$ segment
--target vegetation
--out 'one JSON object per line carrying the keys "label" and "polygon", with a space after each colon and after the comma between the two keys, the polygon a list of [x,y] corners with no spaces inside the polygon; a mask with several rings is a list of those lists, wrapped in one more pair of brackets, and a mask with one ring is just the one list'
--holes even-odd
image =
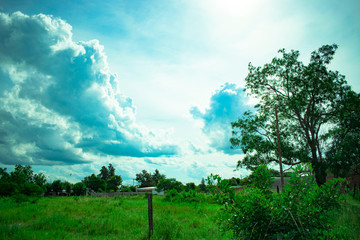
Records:
{"label": "vegetation", "polygon": [[319,187],[316,185],[314,175],[308,175],[302,176],[303,168],[298,167],[296,172],[292,174],[289,180],[289,184],[285,185],[284,190],[278,194],[272,193],[269,189],[271,182],[270,173],[265,165],[255,169],[253,181],[253,188],[249,188],[245,189],[233,198],[231,198],[224,204],[223,215],[220,222],[224,230],[231,230],[236,238],[245,239],[324,239],[329,237],[332,239],[343,239],[342,236],[337,236],[333,235],[334,221],[332,214],[334,210],[340,207],[341,200],[340,187],[344,181],[339,179],[324,184]]}
{"label": "vegetation", "polygon": [[176,178],[170,178],[168,179],[164,179],[160,180],[160,181],[157,185],[157,191],[167,191],[173,189],[174,189],[179,192],[181,192],[184,188],[183,184],[175,179]]}
{"label": "vegetation", "polygon": [[22,194],[23,195],[36,197],[41,196],[41,194],[45,192],[45,186],[46,180],[45,176],[41,173],[37,174],[34,174],[30,166],[16,165],[14,171],[10,173],[10,174],[6,172],[6,169],[0,168],[0,196],[16,196],[19,200],[23,198]]}
{"label": "vegetation", "polygon": [[[282,58],[274,58],[272,62],[261,67],[250,66],[245,85],[251,94],[260,99],[256,113],[247,112],[237,121],[232,123],[233,135],[231,139],[232,147],[240,147],[246,156],[238,163],[238,167],[245,166],[253,171],[249,177],[225,179],[218,175],[210,175],[197,186],[193,183],[184,184],[174,178],[167,178],[157,170],[152,174],[144,170],[135,175],[140,187],[156,186],[158,191],[166,191],[166,196],[155,196],[153,201],[154,215],[154,233],[151,239],[354,239],[360,239],[360,193],[354,193],[353,197],[341,194],[340,188],[346,189],[346,181],[341,178],[325,182],[326,172],[331,171],[336,176],[345,177],[350,173],[360,173],[360,95],[352,91],[341,74],[326,69],[335,54],[336,45],[326,45],[311,54],[310,64],[306,65],[297,60],[300,52],[280,50]],[[147,218],[147,200],[142,196],[105,198],[93,197],[83,197],[87,191],[104,192],[135,192],[135,186],[122,185],[122,177],[115,174],[115,167],[111,164],[102,167],[99,174],[93,174],[74,184],[59,180],[48,183],[42,173],[34,174],[30,166],[16,165],[13,172],[7,174],[6,169],[0,168],[0,215],[0,239],[148,239]],[[278,161],[281,153],[284,165],[297,166],[294,173],[288,173],[288,182],[279,193],[271,191],[274,176],[280,176],[280,172],[268,168],[267,164]],[[40,196],[47,194],[74,196],[52,198]],[[232,186],[244,186],[237,194]],[[274,116],[273,109],[279,107],[278,116]],[[279,149],[277,145],[279,134],[281,139]],[[277,117],[280,129],[277,133]]]}
{"label": "vegetation", "polygon": [[[42,198],[35,204],[25,203],[19,204],[8,198],[0,198],[0,239],[125,239],[147,239],[148,234],[147,211],[147,200],[142,196],[106,198],[94,197],[68,197]],[[230,233],[221,234],[216,222],[218,211],[221,206],[204,202],[190,203],[169,202],[162,199],[165,197],[154,196],[153,200],[154,218],[154,234],[152,239],[230,239]]]}
{"label": "vegetation", "polygon": [[110,163],[108,167],[104,166],[100,169],[100,174],[97,175],[93,174],[90,176],[85,177],[83,181],[87,188],[88,188],[93,191],[97,192],[108,191],[117,191],[122,182],[122,180],[121,176],[115,174],[115,169],[111,163]]}
{"label": "vegetation", "polygon": [[[284,48],[278,52],[282,53],[282,58],[274,58],[271,63],[266,64],[262,67],[256,67],[249,63],[249,73],[246,79],[246,87],[252,96],[260,100],[255,114],[247,112],[237,121],[232,123],[233,136],[230,140],[233,148],[240,147],[246,156],[238,163],[238,167],[244,166],[249,167],[275,162],[279,162],[278,155],[275,108],[278,107],[278,118],[282,163],[291,166],[301,163],[311,163],[313,167],[317,184],[321,185],[325,183],[326,177],[326,171],[332,163],[337,162],[336,167],[346,168],[360,162],[359,151],[360,146],[358,129],[359,123],[359,110],[358,106],[360,95],[353,92],[346,82],[344,76],[327,68],[334,56],[338,45],[325,45],[312,53],[308,66],[298,60],[299,51],[286,52]],[[344,151],[353,156],[341,161]],[[333,146],[326,158],[325,153],[329,145]],[[348,151],[354,144],[356,149]],[[356,113],[355,117],[351,114]]]}
{"label": "vegetation", "polygon": [[149,187],[156,186],[161,180],[166,178],[165,175],[161,174],[160,173],[158,169],[157,168],[153,174],[149,173],[145,170],[143,170],[140,173],[136,174],[136,181],[140,184],[139,187]]}

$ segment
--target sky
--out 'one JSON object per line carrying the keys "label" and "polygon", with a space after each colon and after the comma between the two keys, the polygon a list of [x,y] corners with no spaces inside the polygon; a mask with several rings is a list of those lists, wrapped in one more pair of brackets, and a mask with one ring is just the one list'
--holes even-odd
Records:
{"label": "sky", "polygon": [[220,174],[223,178],[244,177],[250,173],[245,168],[234,171],[238,160],[243,157],[239,149],[230,149],[231,122],[236,120],[244,111],[251,110],[256,99],[250,99],[243,90],[249,62],[256,66],[262,66],[276,56],[279,49],[300,50],[300,61],[309,62],[311,52],[326,44],[337,43],[339,47],[330,68],[346,76],[347,82],[356,92],[360,92],[360,2],[356,0],[340,1],[236,0],[120,0],[116,1],[102,0],[72,1],[42,0],[0,0],[0,166],[12,170],[15,164],[32,165],[34,172],[43,172],[51,182],[56,179],[66,180],[74,183],[93,173],[98,174],[101,167],[112,163],[126,184],[132,184],[136,174],[143,169],[153,173],[156,168],[168,177],[185,182],[199,182],[211,173]]}

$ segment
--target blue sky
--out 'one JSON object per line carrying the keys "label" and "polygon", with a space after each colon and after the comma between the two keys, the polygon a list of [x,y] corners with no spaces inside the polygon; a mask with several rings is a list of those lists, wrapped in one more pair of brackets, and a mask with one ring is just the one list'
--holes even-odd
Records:
{"label": "blue sky", "polygon": [[243,91],[249,61],[256,66],[269,62],[281,48],[300,50],[302,61],[307,62],[311,52],[325,44],[337,43],[339,47],[331,67],[343,74],[355,91],[360,92],[360,21],[358,1],[287,1],[283,0],[267,1],[263,0],[243,1],[228,0],[146,1],[19,1],[0,1],[0,59],[0,167],[13,168],[14,164],[31,164],[36,172],[43,171],[51,181],[58,178],[75,182],[92,173],[97,173],[101,167],[111,162],[127,183],[131,183],[136,174],[143,169],[153,172],[157,168],[160,172],[184,182],[198,182],[211,173],[219,174],[226,178],[244,176],[249,173],[245,170],[233,171],[237,162],[242,156],[240,151],[229,149],[230,123],[247,110],[252,108],[253,99],[249,99]]}

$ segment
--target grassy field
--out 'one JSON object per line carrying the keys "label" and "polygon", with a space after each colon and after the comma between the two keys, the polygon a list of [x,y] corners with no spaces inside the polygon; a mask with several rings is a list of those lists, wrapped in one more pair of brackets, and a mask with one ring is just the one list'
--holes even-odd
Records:
{"label": "grassy field", "polygon": [[[147,239],[148,233],[147,200],[142,196],[107,198],[93,197],[67,197],[43,198],[35,203],[16,203],[9,199],[0,199],[0,239],[7,239]],[[216,217],[220,206],[215,204],[201,203],[177,203],[165,202],[160,196],[155,196],[153,200],[154,222],[154,234],[152,239],[230,239],[229,233],[222,236],[216,223]]]}
{"label": "grassy field", "polygon": [[[17,203],[9,198],[0,198],[0,239],[120,239],[147,239],[148,234],[147,211],[147,200],[142,196],[105,198],[95,197],[69,197],[41,198],[35,203]],[[152,239],[231,239],[231,232],[221,234],[216,223],[216,219],[221,205],[205,203],[173,203],[164,201],[163,197],[155,196],[153,200],[154,216],[154,234]],[[360,202],[347,198],[341,209],[333,212],[336,222],[333,231],[334,235],[339,234],[339,239],[360,239]]]}

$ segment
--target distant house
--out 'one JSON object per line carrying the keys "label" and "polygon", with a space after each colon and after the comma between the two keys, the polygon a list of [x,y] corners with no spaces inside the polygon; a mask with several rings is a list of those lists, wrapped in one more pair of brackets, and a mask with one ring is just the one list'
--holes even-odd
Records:
{"label": "distant house", "polygon": [[136,192],[146,192],[151,193],[155,195],[163,195],[165,194],[164,191],[158,192],[156,190],[157,187],[145,187],[141,188],[136,188]]}

